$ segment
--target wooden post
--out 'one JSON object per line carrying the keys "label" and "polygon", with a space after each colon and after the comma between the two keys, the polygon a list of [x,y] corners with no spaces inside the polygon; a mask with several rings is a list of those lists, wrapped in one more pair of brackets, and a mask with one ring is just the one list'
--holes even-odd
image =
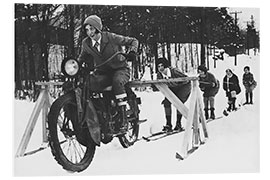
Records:
{"label": "wooden post", "polygon": [[[208,138],[208,134],[205,117],[204,118],[202,100],[200,94],[198,84],[198,80],[193,80],[192,83],[192,90],[190,100],[190,107],[188,113],[187,123],[186,124],[182,147],[180,153],[181,154],[175,153],[177,158],[182,160],[188,157],[189,153],[190,143],[190,141],[192,146],[191,150],[195,150],[196,149],[200,146],[200,142],[204,144],[207,138]],[[200,122],[202,127],[204,137],[203,139],[200,135]]]}
{"label": "wooden post", "polygon": [[[203,109],[202,98],[201,98],[199,86],[198,77],[184,77],[182,78],[166,79],[142,81],[133,81],[128,84],[131,87],[138,87],[144,86],[155,85],[162,93],[175,107],[183,116],[187,119],[185,127],[185,131],[181,151],[180,155],[177,152],[177,159],[184,159],[188,156],[191,151],[189,151],[190,145],[192,145],[192,150],[197,149],[202,141],[203,144],[208,137],[208,134],[205,117],[204,118]],[[182,82],[185,81],[191,81],[192,83],[191,95],[190,95],[189,99],[190,104],[188,109],[179,99],[169,88],[170,83],[178,82]],[[204,138],[202,140],[201,133],[201,128],[203,133]]]}
{"label": "wooden post", "polygon": [[194,147],[199,147],[200,143],[199,145],[200,141],[199,127],[199,123],[198,108],[197,103],[196,101],[195,107],[193,121],[193,133],[194,137],[192,145]]}
{"label": "wooden post", "polygon": [[21,140],[19,146],[17,150],[16,157],[21,157],[25,155],[26,154],[25,152],[30,140],[32,134],[39,116],[42,110],[42,134],[43,142],[41,143],[46,143],[48,142],[47,131],[47,118],[48,110],[50,106],[51,103],[48,87],[50,84],[55,85],[61,85],[64,83],[60,82],[39,82],[35,84],[37,85],[41,85],[41,89],[40,93],[33,110]]}
{"label": "wooden post", "polygon": [[43,143],[47,143],[48,142],[47,129],[47,117],[49,109],[51,104],[50,105],[49,97],[48,88],[45,87],[44,90],[45,91],[44,96],[45,96],[44,99],[44,103],[42,111],[42,135]]}
{"label": "wooden post", "polygon": [[[203,142],[204,143],[208,137],[209,137],[208,132],[206,121],[203,111],[203,104],[201,96],[198,96],[197,99],[198,110],[200,121],[202,126],[203,132],[205,139]],[[199,92],[199,89],[197,89],[197,92]]]}
{"label": "wooden post", "polygon": [[28,145],[33,131],[37,121],[39,115],[44,105],[45,100],[46,96],[45,93],[47,92],[43,89],[41,89],[41,91],[35,106],[33,110],[29,120],[27,126],[25,130],[21,141],[16,154],[16,157],[20,157],[25,155],[24,154]]}
{"label": "wooden post", "polygon": [[192,132],[192,128],[194,115],[196,102],[196,98],[197,94],[195,86],[196,86],[196,81],[192,81],[192,91],[190,97],[190,106],[189,110],[186,124],[185,129],[184,137],[181,150],[181,154],[183,158],[186,158],[188,154],[188,151],[191,138]]}

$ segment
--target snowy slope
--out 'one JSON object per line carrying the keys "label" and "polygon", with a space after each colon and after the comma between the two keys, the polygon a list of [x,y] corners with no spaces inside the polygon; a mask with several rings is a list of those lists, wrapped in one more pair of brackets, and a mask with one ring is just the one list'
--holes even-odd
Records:
{"label": "snowy slope", "polygon": [[[175,153],[180,150],[182,143],[183,133],[171,136],[157,141],[151,142],[139,141],[134,146],[124,150],[116,138],[110,143],[97,148],[92,164],[84,171],[79,175],[103,175],[126,174],[169,174],[192,173],[216,173],[249,172],[259,172],[259,144],[260,124],[259,89],[260,85],[259,70],[259,56],[252,56],[238,55],[238,66],[234,66],[234,57],[229,57],[225,56],[225,61],[217,61],[217,68],[214,69],[211,63],[210,70],[221,82],[227,67],[233,67],[241,82],[243,71],[243,67],[248,64],[259,85],[254,92],[254,105],[250,105],[243,107],[238,111],[233,113],[229,116],[209,123],[208,126],[210,137],[207,142],[196,151],[183,161],[176,160]],[[14,158],[14,176],[20,176],[67,175],[77,175],[66,172],[58,165],[51,154],[49,147],[47,149],[32,155],[20,158]],[[164,96],[158,92],[153,93],[147,92],[136,92],[142,98],[141,113],[141,119],[148,118],[147,122],[141,125],[140,132],[140,137],[143,135],[148,135],[150,131],[155,132],[160,130],[165,122],[163,108],[160,103]],[[20,101],[14,100],[14,154],[15,154],[34,104],[24,101]],[[28,150],[32,150],[41,146],[41,124],[38,122],[31,138]],[[217,116],[221,115],[226,105],[226,99],[224,91],[221,88],[216,98],[216,112]],[[238,102],[244,101],[244,88],[242,85],[242,91],[238,98]],[[187,107],[190,102],[186,102]]]}

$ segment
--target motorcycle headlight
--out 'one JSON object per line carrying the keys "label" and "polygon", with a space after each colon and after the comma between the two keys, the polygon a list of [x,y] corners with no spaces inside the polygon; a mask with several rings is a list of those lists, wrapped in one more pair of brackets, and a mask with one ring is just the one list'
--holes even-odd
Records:
{"label": "motorcycle headlight", "polygon": [[63,74],[64,72],[64,75],[71,77],[73,77],[77,75],[79,70],[79,64],[77,60],[71,59],[67,59],[63,61],[61,66],[63,67],[61,67]]}

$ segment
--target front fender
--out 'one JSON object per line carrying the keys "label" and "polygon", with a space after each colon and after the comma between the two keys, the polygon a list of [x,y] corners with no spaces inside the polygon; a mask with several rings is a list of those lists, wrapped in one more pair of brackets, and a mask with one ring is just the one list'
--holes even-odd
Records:
{"label": "front fender", "polygon": [[87,124],[90,134],[94,142],[99,146],[100,146],[101,138],[100,136],[101,132],[98,119],[97,113],[94,107],[93,103],[90,98],[90,100],[88,100],[87,105],[85,111],[86,111],[85,114],[84,119]]}
{"label": "front fender", "polygon": [[86,102],[84,117],[82,117],[83,108],[81,102],[81,91],[79,88],[75,90],[75,92],[76,98],[78,110],[78,114],[80,125],[82,121],[83,122],[86,122],[87,124],[88,129],[90,133],[91,137],[95,143],[99,146],[100,146],[101,139],[100,137],[101,131],[100,129],[98,117],[92,101],[91,100],[91,99]]}

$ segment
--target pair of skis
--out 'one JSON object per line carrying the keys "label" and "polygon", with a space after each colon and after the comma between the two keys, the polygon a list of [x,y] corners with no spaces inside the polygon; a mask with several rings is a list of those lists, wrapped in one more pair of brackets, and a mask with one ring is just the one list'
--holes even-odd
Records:
{"label": "pair of skis", "polygon": [[[165,131],[162,131],[154,133],[149,136],[142,136],[142,139],[148,142],[158,140],[166,137],[171,135],[183,132],[184,131],[174,130],[172,131],[168,131],[170,132]],[[227,116],[232,112],[228,112],[227,110],[224,110],[223,113],[224,114],[215,118],[216,119],[210,118],[206,120],[207,123],[211,122],[215,120],[221,119],[225,116]],[[240,109],[241,107],[241,105],[238,106],[240,107],[237,107],[235,111],[231,111],[234,112]]]}
{"label": "pair of skis", "polygon": [[176,130],[172,130],[174,131],[162,131],[155,133],[154,133],[149,136],[142,136],[142,139],[148,142],[158,140],[164,138],[168,136],[182,132],[185,132],[182,130],[183,131]]}
{"label": "pair of skis", "polygon": [[217,117],[213,118],[215,119],[211,118],[207,119],[206,122],[208,123],[212,121],[217,120],[223,118],[223,116],[219,116]]}
{"label": "pair of skis", "polygon": [[234,112],[238,111],[241,107],[240,103],[239,106],[234,109],[235,110],[229,111],[226,109],[224,109],[223,114],[225,116],[227,116],[233,112]]}
{"label": "pair of skis", "polygon": [[223,118],[225,116],[229,116],[232,112],[236,112],[237,111],[243,106],[245,106],[240,104],[239,104],[237,108],[235,110],[231,111],[229,111],[226,109],[223,110],[223,115],[221,116],[219,116],[214,119],[210,118],[206,120],[207,123],[212,121],[215,120]]}

